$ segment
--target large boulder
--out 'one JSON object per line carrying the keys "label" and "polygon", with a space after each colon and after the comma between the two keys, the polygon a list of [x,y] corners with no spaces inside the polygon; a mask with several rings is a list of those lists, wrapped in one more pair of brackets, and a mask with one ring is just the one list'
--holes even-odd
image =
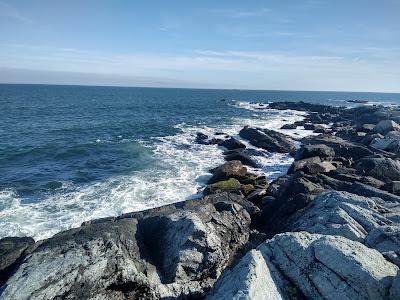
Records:
{"label": "large boulder", "polygon": [[364,146],[348,141],[336,136],[330,135],[318,135],[320,136],[310,137],[305,138],[301,141],[305,144],[309,144],[314,145],[324,144],[333,149],[337,157],[340,157],[352,160],[356,160],[366,156],[369,156],[375,154],[371,150]]}
{"label": "large boulder", "polygon": [[371,176],[385,182],[400,180],[400,161],[389,158],[375,157],[364,158],[359,160],[356,165],[356,168],[359,174],[366,176]]}
{"label": "large boulder", "polygon": [[245,127],[240,131],[239,135],[243,138],[249,141],[252,145],[266,150],[270,152],[287,153],[295,154],[296,148],[294,144],[289,137],[285,135],[271,130],[257,128]]}
{"label": "large boulder", "polygon": [[400,154],[400,131],[389,131],[384,137],[380,138],[375,138],[371,141],[370,146],[378,149]]}
{"label": "large boulder", "polygon": [[315,198],[304,210],[300,211],[291,217],[287,230],[292,231],[306,231],[312,233],[317,233],[327,235],[339,235],[354,241],[360,242],[371,248],[376,249],[384,255],[387,259],[400,267],[400,203],[386,203],[378,198],[369,198],[360,196],[346,192],[333,191],[324,193]]}
{"label": "large boulder", "polygon": [[228,178],[242,179],[246,176],[247,172],[247,169],[240,161],[236,160],[232,160],[234,161],[229,161],[218,167],[212,170],[213,175],[212,176],[209,181],[209,185],[217,182],[220,181],[230,179]]}
{"label": "large boulder", "polygon": [[109,218],[87,223],[79,228],[60,233],[49,239],[37,243],[12,274],[2,288],[0,298],[4,300],[13,299],[135,299],[184,298],[200,297],[207,291],[243,245],[248,241],[250,220],[249,214],[242,204],[247,206],[240,197],[223,193],[200,201],[195,200],[141,212],[128,214],[117,218]]}
{"label": "large boulder", "polygon": [[224,273],[206,299],[333,299],[347,299],[351,300],[364,299],[396,299],[400,298],[398,276],[399,270],[397,266],[387,261],[378,251],[368,248],[362,244],[339,236],[334,236],[297,232],[277,235],[272,239],[267,241],[248,253],[241,260],[233,269]]}
{"label": "large boulder", "polygon": [[395,122],[392,120],[382,120],[373,128],[372,132],[374,133],[378,133],[384,135],[391,131],[400,131],[400,125]]}

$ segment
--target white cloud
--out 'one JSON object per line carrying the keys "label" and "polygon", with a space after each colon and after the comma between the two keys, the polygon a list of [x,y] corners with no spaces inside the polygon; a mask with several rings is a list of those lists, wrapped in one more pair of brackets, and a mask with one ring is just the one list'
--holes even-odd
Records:
{"label": "white cloud", "polygon": [[383,91],[399,91],[398,79],[400,78],[400,60],[395,57],[386,57],[386,60],[367,60],[361,53],[366,50],[360,49],[360,55],[356,57],[343,52],[338,55],[322,55],[308,54],[300,55],[287,52],[275,52],[263,51],[259,52],[230,50],[224,51],[202,50],[195,51],[181,55],[167,55],[135,53],[128,54],[110,53],[64,48],[48,48],[19,45],[7,46],[3,44],[0,48],[0,55],[3,59],[1,67],[54,71],[101,74],[111,76],[158,78],[172,80],[176,82],[191,82],[203,86],[228,88],[271,89],[326,90]]}

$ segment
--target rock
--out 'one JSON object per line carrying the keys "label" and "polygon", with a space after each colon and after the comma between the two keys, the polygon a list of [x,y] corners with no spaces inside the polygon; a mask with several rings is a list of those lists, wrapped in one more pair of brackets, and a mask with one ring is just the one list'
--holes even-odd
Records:
{"label": "rock", "polygon": [[37,247],[30,252],[5,284],[1,293],[2,300],[15,299],[135,299],[184,298],[203,297],[205,292],[210,288],[241,247],[247,242],[249,235],[250,216],[240,203],[232,200],[225,193],[201,201],[197,200],[126,215],[119,218],[110,218],[85,225],[79,228],[60,233],[49,239],[37,243]]}
{"label": "rock", "polygon": [[375,148],[400,154],[400,131],[390,131],[382,138],[375,138],[371,141],[370,146]]}
{"label": "rock", "polygon": [[359,195],[369,197],[378,197],[384,200],[384,201],[393,202],[400,202],[400,196],[395,195],[387,192],[359,182],[354,182],[351,187],[351,191],[356,194]]}
{"label": "rock", "polygon": [[318,157],[310,157],[312,158],[308,158],[296,161],[292,164],[288,171],[288,175],[294,173],[298,171],[302,171],[308,174],[326,173],[335,170],[336,168],[331,162],[325,161],[321,162],[320,158]]}
{"label": "rock", "polygon": [[259,166],[259,164],[253,160],[250,156],[246,154],[247,152],[239,150],[235,150],[231,151],[228,151],[225,156],[225,160],[230,161],[240,161],[242,164],[256,168],[260,167]]}
{"label": "rock", "polygon": [[313,124],[304,124],[304,129],[307,130],[315,130],[315,125]]}
{"label": "rock", "polygon": [[271,130],[263,129],[256,128],[244,127],[239,134],[242,138],[249,140],[252,145],[266,150],[270,152],[287,153],[295,153],[296,148],[294,144],[290,141],[288,136]]}
{"label": "rock", "polygon": [[334,191],[323,193],[316,197],[304,210],[300,211],[291,217],[287,230],[292,231],[304,231],[328,235],[342,236],[354,241],[360,242],[371,248],[376,249],[384,255],[386,259],[399,266],[400,266],[400,224],[396,220],[400,215],[400,202],[394,205],[388,204],[377,198],[368,198],[345,192]]}
{"label": "rock", "polygon": [[307,137],[301,141],[305,144],[309,144],[313,145],[320,144],[324,144],[332,148],[335,152],[336,156],[340,156],[340,157],[348,159],[355,160],[368,156],[373,155],[372,151],[366,147],[352,142],[347,141],[339,137],[330,135],[320,135],[313,137]]}
{"label": "rock", "polygon": [[242,258],[240,262],[230,271],[225,272],[217,282],[214,289],[209,293],[207,299],[317,299],[387,299],[390,292],[393,300],[399,297],[398,291],[397,266],[387,261],[378,251],[368,248],[362,244],[339,236],[331,236],[297,232],[280,234],[262,244]]}
{"label": "rock", "polygon": [[297,125],[293,123],[294,124],[286,124],[281,127],[281,129],[296,129],[297,127]]}
{"label": "rock", "polygon": [[325,105],[310,103],[300,101],[298,102],[274,102],[269,104],[268,107],[272,109],[283,110],[294,110],[311,112],[326,113],[330,113],[335,114],[341,111],[342,111],[343,108],[336,107]]}
{"label": "rock", "polygon": [[359,160],[356,165],[356,168],[359,174],[366,176],[371,176],[382,181],[387,182],[398,180],[400,179],[400,165],[399,161],[388,158],[372,157],[364,158]]}
{"label": "rock", "polygon": [[236,139],[232,137],[224,141],[219,145],[222,146],[228,149],[228,150],[232,150],[237,149],[246,148],[246,147],[243,143]]}
{"label": "rock", "polygon": [[385,190],[389,191],[389,192],[394,194],[400,196],[400,181],[392,181],[385,184]]}
{"label": "rock", "polygon": [[264,189],[258,189],[260,188],[256,189],[246,197],[246,200],[250,202],[259,206],[260,206],[262,198],[266,195],[266,190]]}
{"label": "rock", "polygon": [[360,142],[365,145],[370,145],[372,141],[377,140],[383,139],[384,137],[384,136],[380,134],[376,134],[377,133],[373,134],[368,134],[364,137],[362,138]]}
{"label": "rock", "polygon": [[362,132],[368,133],[376,126],[373,124],[363,124],[357,127],[357,131]]}
{"label": "rock", "polygon": [[400,125],[399,125],[395,122],[391,120],[382,120],[373,128],[372,133],[378,133],[384,135],[391,131],[400,131]]}
{"label": "rock", "polygon": [[217,282],[206,298],[208,300],[220,300],[243,299],[261,299],[282,300],[286,298],[281,293],[279,286],[274,281],[271,272],[261,252],[255,249],[253,249],[246,254],[232,270],[227,270]]}
{"label": "rock", "polygon": [[295,159],[298,160],[317,156],[321,158],[321,159],[335,156],[335,152],[332,148],[327,146],[328,145],[320,144],[316,144],[314,145],[302,145],[301,147],[296,153]]}
{"label": "rock", "polygon": [[229,161],[213,170],[213,175],[209,181],[209,184],[216,183],[216,182],[226,180],[230,178],[234,178],[239,180],[245,177],[247,173],[247,168],[239,161],[235,160],[233,161]]}
{"label": "rock", "polygon": [[2,285],[17,266],[23,255],[26,250],[35,243],[33,239],[29,237],[7,237],[0,239],[0,288]]}
{"label": "rock", "polygon": [[196,141],[198,144],[209,145],[219,144],[223,142],[224,140],[219,138],[211,137],[210,137],[207,135],[200,132],[198,132],[196,136]]}
{"label": "rock", "polygon": [[205,195],[214,194],[212,193],[228,192],[232,192],[236,191],[239,192],[241,188],[241,184],[238,180],[233,178],[229,178],[228,180],[221,181],[208,185],[205,189],[203,193]]}
{"label": "rock", "polygon": [[244,195],[246,196],[253,192],[255,189],[255,187],[251,184],[245,184],[241,186],[241,189]]}

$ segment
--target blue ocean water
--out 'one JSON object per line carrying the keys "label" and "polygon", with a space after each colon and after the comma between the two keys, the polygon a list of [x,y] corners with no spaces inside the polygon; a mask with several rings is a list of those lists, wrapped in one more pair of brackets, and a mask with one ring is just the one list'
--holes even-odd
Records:
{"label": "blue ocean water", "polygon": [[[84,221],[162,205],[193,197],[208,178],[207,170],[223,162],[222,150],[215,146],[197,145],[194,140],[197,132],[209,133],[222,132],[235,135],[245,124],[277,129],[283,124],[303,117],[295,112],[281,112],[265,110],[257,103],[267,103],[271,101],[305,101],[337,105],[349,105],[346,100],[368,100],[375,103],[400,104],[400,94],[321,92],[217,90],[144,88],[64,86],[38,85],[5,85],[0,86],[0,237],[11,235],[28,235],[40,239],[69,228],[77,226]],[[266,153],[265,157],[259,159],[263,166],[258,172],[274,177],[284,171],[292,159],[284,155]],[[306,133],[298,130],[288,133],[300,136]]]}

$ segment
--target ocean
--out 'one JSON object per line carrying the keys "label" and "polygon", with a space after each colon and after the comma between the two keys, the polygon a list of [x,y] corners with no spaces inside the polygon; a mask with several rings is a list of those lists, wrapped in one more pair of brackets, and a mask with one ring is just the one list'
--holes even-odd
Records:
{"label": "ocean", "polygon": [[[200,145],[195,142],[196,132],[211,134],[221,132],[236,136],[243,126],[248,125],[278,130],[283,124],[302,119],[304,114],[298,112],[265,110],[263,105],[271,101],[304,101],[334,105],[352,105],[347,100],[368,100],[372,103],[400,104],[400,94],[325,92],[222,90],[147,88],[67,86],[41,85],[11,85],[1,84],[0,89],[0,237],[11,236],[31,236],[38,240],[50,237],[58,232],[78,226],[85,221],[159,206],[196,197],[210,176],[208,170],[223,163],[223,149],[215,145]],[[286,171],[292,160],[289,155],[265,153],[255,158],[262,167],[253,171],[273,179]],[[303,130],[282,130],[293,137],[301,137],[310,133]]]}

